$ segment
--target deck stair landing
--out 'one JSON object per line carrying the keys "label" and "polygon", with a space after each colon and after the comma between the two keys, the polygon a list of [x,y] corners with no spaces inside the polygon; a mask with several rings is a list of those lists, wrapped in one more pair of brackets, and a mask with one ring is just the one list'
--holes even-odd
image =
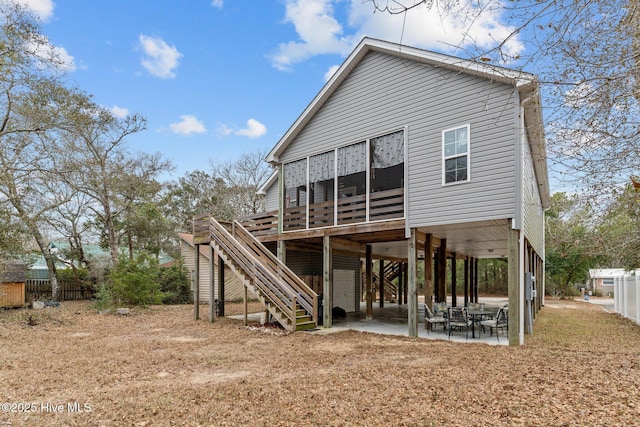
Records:
{"label": "deck stair landing", "polygon": [[196,243],[210,243],[224,262],[241,280],[246,288],[252,293],[284,328],[290,331],[304,330],[316,327],[318,319],[318,295],[237,221],[224,224],[207,215],[194,218],[194,238]]}

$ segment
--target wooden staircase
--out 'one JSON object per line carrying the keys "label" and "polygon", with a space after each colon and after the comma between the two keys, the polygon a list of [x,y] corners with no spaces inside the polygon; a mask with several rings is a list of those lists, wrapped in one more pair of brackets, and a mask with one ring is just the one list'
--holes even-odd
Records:
{"label": "wooden staircase", "polygon": [[318,295],[237,221],[223,225],[210,216],[194,218],[194,234],[204,231],[203,219],[208,229],[209,242],[220,257],[242,281],[244,285],[263,305],[278,323],[291,332],[316,328],[318,320]]}
{"label": "wooden staircase", "polygon": [[[383,279],[384,287],[384,301],[397,301],[398,297],[398,290],[397,285],[393,284],[393,280],[399,276],[400,272],[399,263],[390,263],[385,265],[384,272],[384,281]],[[376,283],[380,283],[380,278],[377,270],[372,272],[372,277]],[[362,284],[364,282],[365,278],[365,272],[363,272]]]}

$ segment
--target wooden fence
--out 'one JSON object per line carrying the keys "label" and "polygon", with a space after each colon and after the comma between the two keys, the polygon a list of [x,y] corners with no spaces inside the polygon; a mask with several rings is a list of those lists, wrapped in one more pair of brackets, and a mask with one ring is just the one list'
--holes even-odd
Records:
{"label": "wooden fence", "polygon": [[[74,281],[58,281],[59,290],[58,295],[58,300],[62,301],[79,300],[87,300],[92,299],[94,295],[94,291],[91,285],[86,284]],[[52,298],[51,284],[49,279],[27,279],[26,284],[26,301],[41,300],[48,300]]]}

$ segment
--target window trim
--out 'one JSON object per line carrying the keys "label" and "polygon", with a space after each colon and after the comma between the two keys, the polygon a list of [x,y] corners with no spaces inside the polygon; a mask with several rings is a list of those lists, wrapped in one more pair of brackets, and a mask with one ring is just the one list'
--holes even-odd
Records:
{"label": "window trim", "polygon": [[[445,129],[441,132],[442,165],[442,186],[448,186],[466,183],[471,181],[470,167],[471,159],[470,147],[471,143],[470,128],[470,123]],[[450,156],[445,156],[445,133],[453,131],[463,128],[466,128],[467,132],[467,147],[465,155],[467,159],[467,175],[465,180],[461,180],[446,183],[446,160],[462,157],[464,155],[457,154]]]}

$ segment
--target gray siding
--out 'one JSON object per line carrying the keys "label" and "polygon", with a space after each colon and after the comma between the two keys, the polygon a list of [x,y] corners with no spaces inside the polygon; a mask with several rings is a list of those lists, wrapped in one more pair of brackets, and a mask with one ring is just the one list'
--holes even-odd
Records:
{"label": "gray siding", "polygon": [[[295,273],[300,276],[322,276],[322,253],[303,252],[291,250],[287,252],[286,258],[288,267]],[[334,255],[332,260],[333,270],[353,270],[355,273],[355,302],[354,307],[342,307],[349,312],[359,311],[359,302],[361,298],[361,282],[360,259],[357,257],[352,257],[341,255]]]}
{"label": "gray siding", "polygon": [[532,156],[526,136],[523,146],[522,172],[523,216],[523,227],[526,237],[536,252],[542,257],[544,246],[544,215],[538,187],[534,169]]}
{"label": "gray siding", "polygon": [[[369,53],[330,98],[280,157],[284,163],[399,129],[408,126],[409,211],[407,216],[410,226],[414,227],[515,217],[516,168],[515,145],[518,135],[515,87],[402,59],[380,53]],[[442,130],[470,124],[470,172],[471,182],[446,186],[442,186]]]}
{"label": "gray siding", "polygon": [[277,180],[267,189],[265,199],[265,210],[268,212],[278,210],[279,206],[279,199],[278,182]]}
{"label": "gray siding", "polygon": [[[235,301],[243,298],[243,286],[239,278],[227,267],[225,267],[225,301]],[[199,266],[200,271],[199,278],[199,298],[200,302],[209,302],[209,291],[210,287],[209,282],[210,273],[209,258],[200,253]],[[195,279],[194,275],[195,271],[195,247],[180,239],[181,253],[185,266],[191,274],[193,279]],[[219,295],[218,284],[216,279],[215,290],[216,297]],[[194,284],[192,283],[192,291]]]}

